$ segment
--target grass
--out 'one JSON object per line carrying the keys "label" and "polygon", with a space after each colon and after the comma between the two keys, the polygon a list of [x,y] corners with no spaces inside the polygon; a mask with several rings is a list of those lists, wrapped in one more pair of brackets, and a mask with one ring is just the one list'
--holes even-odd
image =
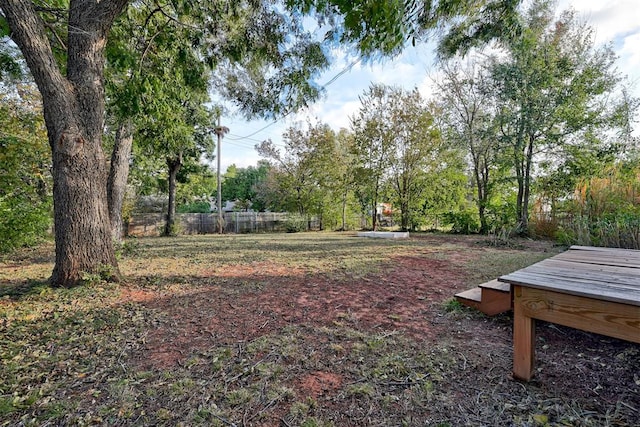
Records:
{"label": "grass", "polygon": [[[640,420],[640,381],[633,383],[640,352],[637,345],[579,335],[561,328],[542,328],[545,348],[539,351],[544,370],[541,382],[522,384],[510,380],[510,318],[505,315],[490,319],[451,302],[448,291],[428,306],[430,295],[415,303],[424,309],[423,321],[435,329],[434,337],[419,338],[400,328],[367,326],[350,307],[340,307],[332,322],[319,323],[302,313],[292,321],[280,324],[272,312],[265,322],[247,324],[211,307],[236,307],[228,313],[240,312],[243,297],[285,287],[293,292],[308,286],[325,286],[330,291],[365,285],[384,279],[398,257],[431,261],[456,274],[460,286],[513,271],[556,252],[548,243],[505,249],[488,246],[482,238],[427,235],[407,240],[360,239],[338,232],[272,235],[193,236],[129,240],[120,254],[120,265],[128,283],[118,286],[93,278],[89,284],[72,289],[51,289],[45,282],[51,269],[52,245],[17,253],[0,261],[0,426],[81,425],[289,426],[450,425],[631,425]],[[178,352],[172,364],[150,363],[162,350]],[[183,344],[176,348],[158,338],[159,331],[174,332],[173,338]],[[224,328],[208,337],[201,329],[217,320]],[[392,310],[381,317],[392,323],[404,316]],[[196,325],[193,336],[182,336],[190,324]],[[602,379],[613,375],[621,382],[607,383]],[[573,365],[579,358],[582,377]],[[242,329],[252,333],[241,336],[234,333]],[[470,335],[473,329],[483,331],[481,336]],[[567,335],[566,348],[558,343]],[[274,310],[281,301],[271,301]],[[138,294],[148,298],[125,297]]]}

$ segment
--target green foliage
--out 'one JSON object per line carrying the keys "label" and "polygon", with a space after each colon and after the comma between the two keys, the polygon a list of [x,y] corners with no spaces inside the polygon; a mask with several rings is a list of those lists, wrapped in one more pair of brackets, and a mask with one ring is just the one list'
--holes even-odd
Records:
{"label": "green foliage", "polygon": [[306,216],[292,213],[287,218],[285,222],[285,230],[289,233],[295,233],[305,231],[308,229],[308,219]]}
{"label": "green foliage", "polygon": [[353,172],[355,185],[355,190],[363,209],[363,213],[367,213],[371,216],[373,229],[377,227],[376,209],[382,195],[385,184],[392,166],[393,153],[396,148],[396,135],[391,121],[389,105],[392,100],[401,96],[401,90],[380,84],[372,84],[360,98],[361,107],[351,120],[351,130],[354,136],[352,151],[354,166]]}
{"label": "green foliage", "polygon": [[576,244],[640,249],[640,201],[638,197],[640,193],[640,167],[636,161],[630,166],[620,163],[601,177],[593,177],[589,179],[584,179],[577,187],[573,199],[569,205],[569,216],[557,233],[557,239],[564,244]]}
{"label": "green foliage", "polygon": [[10,35],[10,29],[8,24],[4,16],[0,16],[0,38],[2,38],[6,37]]}
{"label": "green foliage", "polygon": [[33,245],[42,241],[46,236],[52,221],[51,216],[51,206],[50,202],[41,202],[34,205],[32,201],[28,198],[16,196],[8,197],[0,196],[0,237],[0,252],[7,252],[20,247]]}
{"label": "green foliage", "polygon": [[460,303],[457,299],[453,298],[449,298],[451,299],[447,299],[443,304],[443,307],[446,312],[451,313],[458,313],[463,311],[465,307],[464,305]]}
{"label": "green foliage", "polygon": [[[247,117],[273,118],[301,108],[316,100],[321,94],[321,89],[314,81],[329,64],[328,53],[324,41],[308,31],[298,13],[276,2],[262,0],[234,2],[232,7],[226,6],[217,14],[216,38],[206,48],[204,55],[210,66],[216,70],[212,79],[214,88],[223,99],[230,101]],[[222,38],[217,34],[226,34]]]}
{"label": "green foliage", "polygon": [[198,202],[193,202],[177,206],[177,213],[210,213],[211,209],[209,202],[203,201]]}
{"label": "green foliage", "polygon": [[514,229],[516,225],[517,212],[516,203],[516,194],[512,190],[504,188],[499,188],[489,202],[486,209],[487,222],[488,226],[488,231],[494,233],[497,231],[507,229]]}
{"label": "green foliage", "polygon": [[404,230],[417,229],[427,224],[427,216],[459,208],[465,202],[467,178],[464,174],[464,160],[461,150],[442,145],[439,131],[434,122],[435,110],[422,99],[417,90],[407,92],[398,88],[373,84],[361,98],[362,107],[351,122],[355,141],[352,147],[354,184],[355,191],[365,212],[372,212],[379,201],[391,201],[399,219],[399,225]]}
{"label": "green foliage", "polygon": [[474,63],[465,65],[459,62],[443,65],[443,79],[438,82],[437,104],[441,114],[445,143],[453,149],[460,149],[466,152],[469,160],[472,184],[475,188],[474,197],[477,207],[481,233],[487,233],[490,228],[487,209],[496,189],[496,183],[499,179],[501,154],[496,143],[496,112],[493,93],[486,88],[489,78],[486,69]]}
{"label": "green foliage", "polygon": [[425,178],[423,182],[424,191],[419,212],[415,213],[418,217],[413,220],[416,225],[427,225],[430,218],[438,218],[451,211],[456,211],[468,209],[468,204],[467,197],[469,192],[468,183],[468,179],[465,173],[464,159],[460,150],[443,147],[439,152],[439,156],[447,161],[442,161],[437,164]]}
{"label": "green foliage", "polygon": [[9,30],[6,22],[0,15],[0,82],[5,81],[3,80],[17,79],[23,75],[23,71],[19,61],[20,59],[20,55],[17,49],[15,49],[9,45],[2,42],[2,38],[8,35]]}
{"label": "green foliage", "polygon": [[301,127],[290,127],[283,136],[285,148],[282,153],[270,140],[262,143],[258,148],[260,155],[272,161],[269,173],[262,190],[268,192],[269,205],[272,209],[293,212],[303,215],[322,215],[331,201],[328,197],[331,185],[335,181],[337,168],[332,167],[337,155],[337,141],[335,132],[327,124],[319,123],[315,125],[308,124],[308,130]]}
{"label": "green foliage", "polygon": [[6,252],[18,247],[32,245],[42,240],[46,235],[51,223],[51,197],[50,156],[40,104],[35,87],[30,84],[20,83],[14,87],[15,92],[0,90],[0,166],[0,240],[0,252]]}
{"label": "green foliage", "polygon": [[[532,195],[534,191],[537,166],[554,165],[561,163],[563,148],[570,146],[574,138],[581,147],[580,136],[613,128],[620,124],[611,99],[620,78],[614,67],[615,57],[610,47],[594,47],[593,30],[578,22],[573,12],[565,12],[556,18],[551,2],[540,0],[529,4],[518,19],[518,30],[510,37],[502,39],[499,44],[506,55],[495,55],[486,64],[490,74],[486,76],[488,84],[484,91],[492,95],[489,104],[495,107],[493,123],[487,129],[492,130],[492,142],[497,141],[501,155],[499,159],[508,169],[517,187],[516,206],[516,223],[520,233],[527,233]],[[487,206],[491,200],[484,194],[479,200],[479,209]]]}
{"label": "green foliage", "polygon": [[244,168],[238,168],[234,165],[230,165],[223,177],[222,186],[222,200],[236,200],[241,201],[250,206],[253,211],[264,211],[266,208],[266,201],[261,198],[258,192],[259,188],[266,181],[267,175],[271,167],[267,161],[259,161],[257,167],[251,166]]}
{"label": "green foliage", "polygon": [[445,168],[451,157],[455,160],[455,156],[446,156],[441,145],[440,133],[434,123],[434,115],[418,92],[415,88],[412,92],[392,91],[389,108],[390,112],[388,120],[394,135],[394,149],[391,158],[391,171],[390,178],[394,205],[400,209],[400,226],[402,230],[415,229],[416,217],[420,206],[425,197],[426,189],[425,181],[439,172],[440,168]]}
{"label": "green foliage", "polygon": [[435,3],[443,10],[443,16],[447,18],[455,18],[459,12],[463,19],[453,19],[451,25],[441,39],[437,49],[440,58],[449,58],[459,53],[465,54],[475,47],[479,47],[493,40],[508,40],[519,36],[522,31],[518,13],[518,8],[522,2],[518,0],[500,0],[496,1],[477,2],[473,1],[452,2],[444,1]]}
{"label": "green foliage", "polygon": [[472,47],[513,33],[519,0],[463,1],[365,0],[361,1],[341,0],[287,0],[285,4],[297,8],[304,14],[314,13],[324,22],[335,23],[324,37],[330,40],[343,44],[354,45],[358,51],[366,57],[375,57],[397,54],[410,39],[413,44],[418,40],[423,40],[434,34],[433,30],[445,28],[438,51],[444,56],[450,56],[461,50],[466,51]]}
{"label": "green foliage", "polygon": [[[216,185],[216,176],[208,165],[189,160],[180,169],[177,175],[177,180],[178,184],[176,194],[176,200],[183,204],[188,204],[192,202],[200,201],[215,194]],[[163,188],[168,188],[162,183]]]}
{"label": "green foliage", "polygon": [[446,213],[443,217],[443,224],[451,226],[451,232],[459,234],[471,234],[479,231],[479,225],[476,212],[468,211],[452,212]]}

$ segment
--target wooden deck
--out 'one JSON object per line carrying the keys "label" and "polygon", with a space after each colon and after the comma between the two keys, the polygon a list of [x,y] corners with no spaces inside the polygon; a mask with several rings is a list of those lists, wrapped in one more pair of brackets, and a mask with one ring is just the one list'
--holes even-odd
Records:
{"label": "wooden deck", "polygon": [[456,294],[455,298],[464,305],[474,308],[490,316],[505,312],[512,309],[512,302],[510,285],[497,280],[494,280],[481,284],[476,287],[460,293]]}
{"label": "wooden deck", "polygon": [[514,316],[514,377],[528,381],[532,377],[535,360],[535,320],[538,319],[630,341],[640,343],[640,251],[620,249],[573,246],[566,252],[499,278],[503,282],[510,284],[512,289]]}

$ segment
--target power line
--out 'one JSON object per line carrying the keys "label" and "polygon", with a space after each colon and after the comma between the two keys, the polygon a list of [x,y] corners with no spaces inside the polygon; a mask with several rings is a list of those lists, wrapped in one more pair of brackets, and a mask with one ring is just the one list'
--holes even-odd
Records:
{"label": "power line", "polygon": [[[359,58],[347,65],[340,71],[324,84],[320,88],[324,89],[333,83],[343,75],[349,71],[357,64],[362,60]],[[252,139],[253,136],[267,129],[294,112],[293,110],[286,113],[282,116],[274,120],[270,123],[254,132],[248,135],[244,136],[237,136],[237,139],[234,139],[237,141],[241,139]]]}
{"label": "power line", "polygon": [[228,145],[233,145],[233,146],[245,149],[253,149],[254,147],[254,145],[244,145],[240,143],[231,141],[229,140],[225,140],[225,143]]}
{"label": "power line", "polygon": [[233,141],[238,141],[246,139],[256,142],[262,142],[263,140],[258,139],[254,138],[246,137],[241,136],[230,133],[228,134],[227,135],[227,139],[229,139]]}
{"label": "power line", "polygon": [[[256,146],[250,143],[246,143],[247,144],[251,144],[250,146],[248,145],[243,145],[241,144],[245,144],[243,141],[246,139],[253,141],[257,143],[261,143],[265,141],[264,139],[248,138],[243,137],[238,135],[230,134],[227,135],[232,135],[232,138],[227,138],[236,142],[231,144],[240,147],[249,147],[253,148]],[[286,146],[284,144],[280,144],[272,141],[272,145],[273,144],[277,146],[284,147]]]}

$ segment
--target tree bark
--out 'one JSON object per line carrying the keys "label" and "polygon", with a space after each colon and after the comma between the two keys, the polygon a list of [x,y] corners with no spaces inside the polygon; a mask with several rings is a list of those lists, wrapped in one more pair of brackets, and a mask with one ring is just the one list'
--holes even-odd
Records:
{"label": "tree bark", "polygon": [[108,205],[112,239],[116,243],[121,243],[123,235],[123,205],[129,172],[131,149],[132,151],[133,137],[130,120],[124,120],[118,127],[115,138],[115,145],[112,154],[109,171],[107,186]]}
{"label": "tree bark", "polygon": [[42,96],[45,120],[53,161],[53,182],[56,254],[51,283],[56,286],[72,286],[80,282],[84,273],[101,273],[107,279],[118,280],[120,276],[112,244],[106,190],[106,164],[102,146],[104,111],[104,97],[103,80],[106,37],[116,17],[122,12],[128,0],[71,0],[69,7],[66,76],[61,72],[48,40],[43,22],[29,0],[0,0],[0,5],[11,29],[11,36],[22,52]]}

